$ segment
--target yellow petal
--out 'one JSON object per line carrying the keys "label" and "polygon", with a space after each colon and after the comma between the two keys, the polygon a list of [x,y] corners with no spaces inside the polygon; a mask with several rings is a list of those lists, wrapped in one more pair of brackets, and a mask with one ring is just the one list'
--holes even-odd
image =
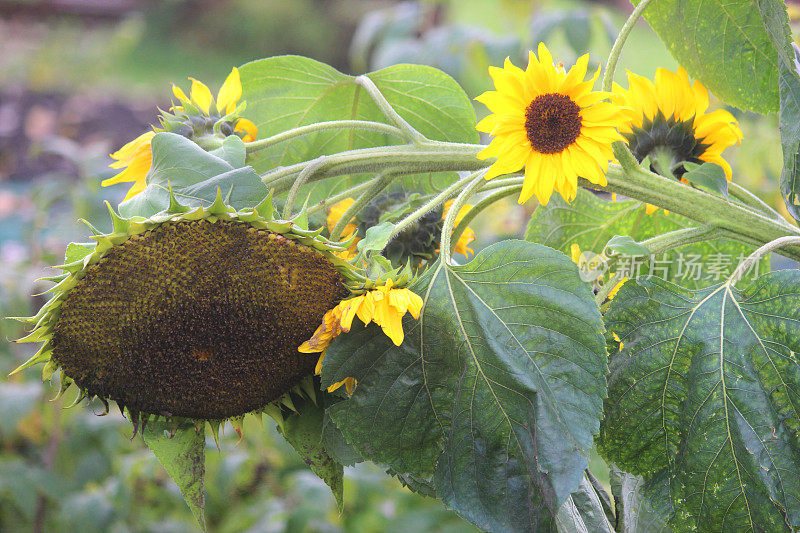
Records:
{"label": "yellow petal", "polygon": [[234,67],[226,79],[219,91],[217,98],[217,107],[219,112],[226,115],[234,112],[237,104],[242,94],[242,88],[238,69]]}
{"label": "yellow petal", "polygon": [[256,125],[251,121],[245,118],[240,118],[236,121],[235,130],[236,131],[244,132],[245,134],[242,138],[243,142],[251,142],[256,140],[258,130]]}
{"label": "yellow petal", "polygon": [[207,116],[209,113],[210,106],[213,100],[212,94],[207,86],[201,82],[193,78],[188,78],[192,81],[191,90],[191,102],[204,112]]}

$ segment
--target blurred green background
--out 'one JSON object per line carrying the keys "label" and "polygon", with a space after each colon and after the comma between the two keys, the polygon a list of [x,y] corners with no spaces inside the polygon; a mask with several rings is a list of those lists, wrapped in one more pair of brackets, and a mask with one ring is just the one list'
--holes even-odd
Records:
{"label": "blurred green background", "polygon": [[[112,175],[107,154],[144,131],[155,118],[156,106],[169,107],[171,81],[188,87],[187,75],[203,80],[215,91],[233,66],[262,57],[287,53],[307,55],[353,75],[401,62],[426,63],[449,72],[472,98],[491,87],[486,68],[508,57],[524,68],[527,52],[541,40],[568,66],[581,53],[590,52],[595,65],[605,60],[617,30],[631,8],[627,3],[501,0],[398,2],[383,0],[173,0],[162,2],[139,0],[0,0],[0,303],[0,316],[32,315],[44,298],[30,295],[48,287],[34,279],[48,275],[47,265],[61,263],[66,242],[85,240],[86,228],[76,221],[82,217],[102,229],[109,229],[103,201],[116,205],[127,189],[122,185],[102,190],[99,181]],[[39,381],[35,371],[0,380],[0,531],[198,531],[174,484],[117,411],[99,418],[100,404],[64,409],[71,397],[48,402],[58,388]],[[242,443],[229,427],[218,453],[212,440],[208,443],[207,518],[211,531],[305,532],[472,531],[472,527],[435,501],[411,493],[373,464],[346,469],[345,507],[340,516],[329,490],[306,467],[265,418],[263,425],[250,419]],[[782,209],[776,186],[781,161],[776,119],[734,111],[746,136],[743,146],[727,151],[736,179]],[[625,68],[650,77],[658,66],[674,69],[677,65],[645,23],[640,23],[630,38],[616,78],[623,81]],[[520,207],[512,200],[484,212],[474,224],[480,249],[498,238],[520,235],[532,206]],[[4,375],[30,356],[34,347],[1,342],[0,374]],[[1,320],[0,333],[5,340],[20,337],[23,329],[15,321]],[[604,463],[595,456],[591,468],[602,481],[608,481]],[[486,112],[477,105],[479,119]]]}

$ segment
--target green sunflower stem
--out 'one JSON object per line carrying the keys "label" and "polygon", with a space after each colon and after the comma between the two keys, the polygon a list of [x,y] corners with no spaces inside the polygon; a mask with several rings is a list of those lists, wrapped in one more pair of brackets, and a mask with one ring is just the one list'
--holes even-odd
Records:
{"label": "green sunflower stem", "polygon": [[[621,166],[611,165],[607,174],[608,185],[602,188],[581,178],[580,185],[592,189],[600,189],[620,194],[649,203],[687,217],[702,225],[711,225],[716,227],[728,237],[751,244],[755,242],[761,244],[788,235],[799,235],[798,229],[783,221],[778,221],[748,207],[730,202],[721,196],[687,186],[674,179],[666,178],[641,167],[624,143],[618,142],[614,144],[614,153]],[[794,247],[782,250],[782,254],[793,259],[800,260],[800,249]]]}
{"label": "green sunflower stem", "polygon": [[340,201],[345,199],[354,197],[372,186],[374,182],[378,177],[371,179],[344,191],[328,197],[311,207],[309,207],[307,212],[309,217],[317,213],[325,210],[330,206],[334,205]]}
{"label": "green sunflower stem", "polygon": [[623,25],[613,45],[607,61],[605,70],[603,74],[602,85],[601,87],[603,91],[610,91],[612,88],[613,80],[617,64],[623,48],[626,41],[636,23],[652,0],[641,0]]}
{"label": "green sunflower stem", "polygon": [[404,136],[415,143],[422,143],[426,141],[426,137],[412,126],[396,112],[392,106],[386,99],[378,88],[370,78],[364,75],[360,75],[355,78],[355,83],[359,85],[365,89],[385,117],[404,133]]}
{"label": "green sunflower stem", "polygon": [[459,180],[447,187],[413,212],[398,222],[395,226],[389,240],[389,242],[408,229],[418,220],[426,214],[448,199],[456,195],[460,190],[474,179],[475,172]]}
{"label": "green sunflower stem", "polygon": [[451,239],[455,221],[459,212],[469,198],[483,185],[486,172],[482,170],[474,173],[467,177],[471,180],[467,186],[460,192],[451,205],[445,218],[442,230],[442,234],[440,244],[440,250],[447,251],[441,259],[447,264],[451,264]]}
{"label": "green sunflower stem", "polygon": [[316,123],[295,128],[285,131],[267,138],[245,143],[246,150],[249,153],[276,145],[293,139],[299,137],[329,130],[340,129],[358,129],[382,133],[404,139],[407,139],[407,135],[401,130],[394,126],[378,122],[355,120],[336,120]]}
{"label": "green sunflower stem", "polygon": [[[519,193],[522,187],[522,178],[516,178],[508,181],[519,181],[519,183],[500,188],[496,188],[493,192],[482,199],[473,206],[456,226],[452,233],[451,240],[451,256],[453,253],[457,243],[464,231],[476,216],[485,209],[497,201],[509,196]],[[487,185],[493,183],[490,181]]]}
{"label": "green sunflower stem", "polygon": [[339,241],[343,231],[351,219],[358,214],[361,210],[366,205],[386,188],[395,176],[392,169],[387,169],[380,173],[376,178],[371,181],[371,185],[351,204],[337,222],[331,231],[331,241]]}
{"label": "green sunflower stem", "polygon": [[326,163],[326,156],[321,156],[314,160],[302,171],[294,182],[290,191],[287,197],[283,212],[283,218],[288,220],[291,217],[296,197],[297,197],[299,190],[320,167]]}
{"label": "green sunflower stem", "polygon": [[[396,169],[398,174],[410,174],[431,172],[470,171],[478,170],[489,166],[492,162],[476,159],[477,153],[486,147],[479,145],[432,141],[427,141],[420,145],[414,144],[358,149],[325,156],[325,161],[316,168],[313,177],[309,177],[308,182],[339,176],[353,174],[378,172],[390,166]],[[317,161],[317,159],[283,167],[279,167],[262,175],[262,182],[269,188],[274,188],[278,194],[295,181],[295,177]]]}

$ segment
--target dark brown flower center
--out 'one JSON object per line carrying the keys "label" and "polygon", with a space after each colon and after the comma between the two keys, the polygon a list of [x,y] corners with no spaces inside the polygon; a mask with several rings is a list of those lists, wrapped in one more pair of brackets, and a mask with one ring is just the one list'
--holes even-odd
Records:
{"label": "dark brown flower center", "polygon": [[53,336],[53,358],[85,392],[118,402],[132,411],[200,419],[221,419],[246,413],[274,401],[314,371],[317,357],[300,354],[296,348],[311,336],[327,311],[348,294],[334,265],[319,252],[275,233],[236,222],[199,220],[164,224],[111,249],[100,262],[89,268],[65,299]]}
{"label": "dark brown flower center", "polygon": [[559,93],[548,93],[536,97],[525,110],[525,127],[527,135],[533,149],[540,153],[549,154],[559,153],[572,144],[579,137],[582,123],[579,106],[567,96]]}

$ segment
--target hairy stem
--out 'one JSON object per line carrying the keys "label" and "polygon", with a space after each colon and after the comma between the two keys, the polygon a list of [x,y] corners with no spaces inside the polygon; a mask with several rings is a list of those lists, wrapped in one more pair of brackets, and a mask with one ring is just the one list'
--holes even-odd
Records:
{"label": "hairy stem", "polygon": [[347,209],[337,222],[331,231],[330,240],[335,241],[340,240],[341,234],[344,229],[349,222],[359,211],[387,187],[394,177],[391,169],[387,169],[378,175],[375,179],[371,181],[371,186],[360,195]]}
{"label": "hairy stem", "polygon": [[499,188],[479,201],[470,209],[456,226],[452,233],[451,240],[451,256],[456,246],[456,245],[462,234],[472,220],[482,211],[497,201],[508,196],[519,193],[522,186],[521,182],[518,184],[512,185],[501,188]]}
{"label": "hairy stem", "polygon": [[335,121],[329,121],[312,124],[291,129],[272,136],[267,138],[245,143],[246,150],[249,153],[275,145],[299,137],[323,131],[337,129],[358,129],[387,134],[407,140],[410,140],[406,134],[398,128],[390,125],[378,122],[355,120],[339,120]]}
{"label": "hairy stem", "polygon": [[370,78],[364,75],[360,75],[355,78],[356,83],[364,88],[387,119],[391,122],[411,140],[416,143],[421,143],[426,141],[426,137],[414,128],[397,113]]}
{"label": "hairy stem", "polygon": [[468,176],[472,181],[460,192],[451,205],[443,223],[440,245],[440,249],[447,252],[440,258],[447,264],[451,264],[451,238],[456,217],[468,198],[471,196],[480,188],[484,181],[484,176],[486,172],[482,170],[474,173]]}
{"label": "hairy stem", "polygon": [[607,92],[611,90],[616,67],[624,45],[635,24],[652,0],[641,0],[623,25],[613,45],[607,61],[602,81],[602,90]]}

